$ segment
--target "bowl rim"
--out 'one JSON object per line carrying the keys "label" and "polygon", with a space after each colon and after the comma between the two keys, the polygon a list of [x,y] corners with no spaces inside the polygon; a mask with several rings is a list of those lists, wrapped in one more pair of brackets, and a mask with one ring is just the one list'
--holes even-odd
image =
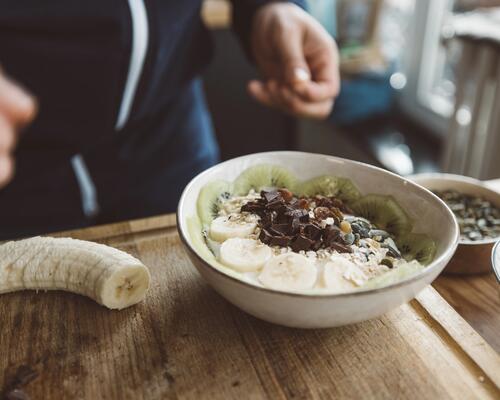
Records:
{"label": "bowl rim", "polygon": [[[405,286],[420,280],[424,275],[428,275],[432,271],[443,261],[447,258],[450,259],[456,250],[459,242],[459,229],[458,224],[452,212],[441,199],[429,190],[407,178],[401,176],[379,167],[357,161],[325,154],[296,151],[271,151],[267,152],[253,153],[233,158],[217,164],[203,171],[191,179],[184,189],[180,198],[176,212],[177,230],[182,242],[193,255],[206,267],[220,276],[236,284],[272,295],[283,295],[296,298],[313,299],[327,299],[356,297],[384,292],[388,290]],[[202,176],[207,175],[216,168],[220,168],[220,166],[239,159],[256,157],[265,155],[274,155],[278,156],[295,155],[320,156],[344,162],[356,164],[371,169],[380,171],[406,181],[410,184],[428,193],[432,197],[440,203],[452,218],[454,222],[454,239],[451,246],[437,259],[414,276],[379,288],[362,289],[351,292],[336,293],[332,294],[322,293],[302,293],[282,291],[258,286],[229,275],[214,267],[204,260],[190,244],[185,235],[183,229],[184,225],[181,219],[181,212],[187,193],[196,180]],[[442,269],[447,265],[445,264]]]}
{"label": "bowl rim", "polygon": [[[490,193],[494,196],[498,197],[500,203],[500,193],[490,188],[481,180],[471,177],[456,174],[446,173],[421,173],[408,176],[409,179],[424,187],[422,183],[419,182],[419,179],[425,179],[437,181],[445,179],[451,181],[465,183],[479,187],[483,190]],[[469,246],[484,245],[488,245],[493,244],[500,240],[500,236],[492,238],[474,241],[460,238],[459,241],[459,245]]]}
{"label": "bowl rim", "polygon": [[493,247],[491,255],[491,261],[492,269],[496,277],[498,283],[500,283],[500,265],[495,261],[498,259],[497,254],[498,252],[500,255],[500,241],[499,239]]}

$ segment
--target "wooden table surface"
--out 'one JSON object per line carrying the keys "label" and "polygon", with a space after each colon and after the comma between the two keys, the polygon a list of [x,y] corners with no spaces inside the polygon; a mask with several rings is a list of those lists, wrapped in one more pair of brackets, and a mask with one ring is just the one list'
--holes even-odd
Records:
{"label": "wooden table surface", "polygon": [[0,391],[11,388],[15,382],[33,399],[289,399],[349,398],[356,399],[500,399],[500,357],[464,319],[431,287],[426,288],[413,300],[376,319],[345,327],[320,330],[301,330],[279,327],[253,318],[226,302],[201,279],[185,254],[175,228],[175,219],[172,215],[152,218],[68,232],[63,235],[105,243],[127,251],[141,259],[151,269],[152,285],[145,300],[136,306],[120,311],[111,311],[84,297],[62,292],[39,293],[19,292],[0,296]]}
{"label": "wooden table surface", "polygon": [[[493,348],[500,353],[500,292],[499,285],[493,273],[488,274],[467,276],[451,275],[442,275],[432,284],[438,291],[476,331],[480,333]],[[488,186],[500,192],[500,179],[486,182]]]}

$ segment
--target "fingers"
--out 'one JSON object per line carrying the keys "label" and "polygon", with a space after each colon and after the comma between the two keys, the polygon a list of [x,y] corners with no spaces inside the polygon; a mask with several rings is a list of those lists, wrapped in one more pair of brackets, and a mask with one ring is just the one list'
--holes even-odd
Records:
{"label": "fingers", "polygon": [[295,93],[287,87],[281,87],[280,90],[282,100],[285,106],[285,111],[301,117],[317,119],[325,119],[330,113],[333,106],[333,100],[330,98],[322,101],[310,102],[305,101]]}
{"label": "fingers", "polygon": [[36,113],[36,103],[32,97],[28,94],[19,86],[6,77],[0,69],[0,188],[6,185],[12,177],[14,172],[14,160],[12,156],[17,138],[17,131],[30,122],[34,117]]}
{"label": "fingers", "polygon": [[323,114],[339,93],[340,83],[338,64],[338,52],[334,40],[322,26],[313,18],[297,6],[278,2],[273,2],[262,7],[256,16],[252,34],[252,49],[259,71],[266,80],[273,80],[293,91],[293,96],[288,96],[282,93],[277,95],[271,90],[265,90],[267,84],[258,88],[256,94],[249,88],[250,92],[258,99],[266,104],[270,103],[283,109],[300,109],[302,113],[311,113],[305,110],[314,110],[314,114]]}
{"label": "fingers", "polygon": [[338,53],[337,48],[333,40],[327,36],[323,38],[324,44],[316,51],[310,51],[307,55],[307,60],[312,76],[312,80],[301,85],[293,88],[294,92],[307,101],[322,101],[327,99],[336,97],[339,93],[340,89],[340,77],[338,63]]}
{"label": "fingers", "polygon": [[4,115],[0,114],[0,155],[4,153],[10,153],[14,149],[16,132],[15,134],[14,128],[12,124]]}
{"label": "fingers", "polygon": [[248,85],[248,90],[251,96],[253,96],[256,100],[265,105],[269,107],[277,107],[277,105],[273,99],[272,99],[271,95],[265,86],[262,82],[255,80],[251,80]]}
{"label": "fingers", "polygon": [[14,147],[16,134],[13,127],[11,122],[4,116],[0,113],[0,187],[4,186],[11,178],[13,174],[14,165],[11,153]]}
{"label": "fingers", "polygon": [[284,82],[292,87],[299,86],[305,82],[308,82],[311,78],[311,74],[304,53],[302,43],[301,33],[297,31],[290,31],[283,28],[278,37],[276,49],[281,71],[281,75]]}
{"label": "fingers", "polygon": [[12,178],[14,174],[14,162],[12,157],[7,155],[3,156],[0,156],[0,188],[6,185]]}
{"label": "fingers", "polygon": [[306,118],[321,119],[326,118],[330,113],[333,106],[333,100],[329,98],[325,100],[317,102],[309,102],[305,101],[299,96],[286,86],[280,85],[274,81],[270,81],[265,84],[258,81],[253,81],[249,83],[248,89],[251,95],[261,103],[267,106],[279,109],[289,114]]}
{"label": "fingers", "polygon": [[5,78],[0,71],[0,112],[6,117],[17,127],[22,127],[31,121],[34,117],[36,113],[36,101],[19,86],[14,83],[9,79]]}
{"label": "fingers", "polygon": [[303,100],[309,102],[318,102],[327,100],[335,98],[339,92],[339,84],[332,81],[318,82],[311,81],[299,87],[293,88],[293,92],[297,95]]}

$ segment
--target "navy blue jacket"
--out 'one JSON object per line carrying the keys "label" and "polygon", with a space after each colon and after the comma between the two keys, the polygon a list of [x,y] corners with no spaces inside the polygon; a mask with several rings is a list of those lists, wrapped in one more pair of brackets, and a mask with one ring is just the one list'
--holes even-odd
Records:
{"label": "navy blue jacket", "polygon": [[[17,173],[13,182],[0,192],[0,237],[16,236],[82,225],[85,221],[94,223],[97,215],[109,215],[102,222],[172,211],[183,186],[194,174],[216,162],[217,152],[199,83],[193,81],[210,59],[212,52],[211,37],[200,18],[201,0],[3,0],[0,4],[0,64],[7,73],[34,93],[40,106],[39,115],[23,135],[16,154]],[[267,0],[233,0],[233,27],[246,47],[253,13]],[[85,208],[85,179],[81,178],[82,160],[100,210]],[[75,155],[79,155],[79,173],[75,169]],[[134,77],[132,65],[140,71]],[[141,194],[134,197],[131,192]]]}

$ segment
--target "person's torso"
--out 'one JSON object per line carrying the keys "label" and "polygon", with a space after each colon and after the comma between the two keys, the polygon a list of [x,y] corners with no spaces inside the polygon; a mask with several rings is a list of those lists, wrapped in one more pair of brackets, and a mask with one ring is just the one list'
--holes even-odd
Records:
{"label": "person's torso", "polygon": [[21,140],[19,152],[28,151],[32,160],[36,153],[52,154],[54,158],[68,157],[93,145],[102,138],[114,134],[125,126],[158,112],[175,98],[185,83],[191,79],[208,60],[211,49],[199,17],[200,0],[167,1],[157,0],[63,0],[44,2],[36,0],[5,0],[0,3],[0,64],[7,73],[26,87],[37,97],[40,107],[39,115]]}

